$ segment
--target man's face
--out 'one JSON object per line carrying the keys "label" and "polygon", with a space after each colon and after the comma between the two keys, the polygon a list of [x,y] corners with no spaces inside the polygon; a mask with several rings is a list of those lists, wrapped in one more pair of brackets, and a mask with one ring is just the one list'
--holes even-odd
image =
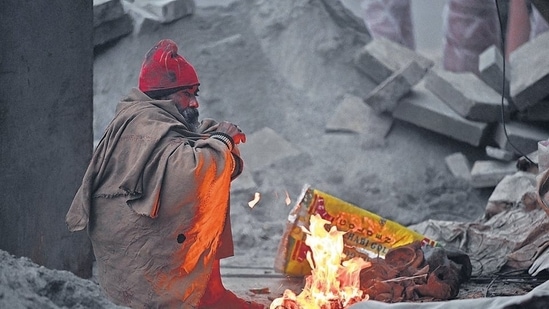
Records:
{"label": "man's face", "polygon": [[194,86],[193,88],[187,89],[182,90],[168,96],[172,100],[176,103],[177,108],[188,124],[191,125],[193,130],[200,124],[198,120],[199,114],[198,110],[199,104],[197,99],[198,93],[198,86]]}

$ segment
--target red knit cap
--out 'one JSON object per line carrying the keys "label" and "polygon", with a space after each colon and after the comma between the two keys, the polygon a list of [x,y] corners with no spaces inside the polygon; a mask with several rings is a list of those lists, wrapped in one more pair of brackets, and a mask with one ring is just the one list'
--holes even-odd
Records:
{"label": "red knit cap", "polygon": [[182,56],[177,54],[178,48],[174,41],[167,39],[163,39],[148,51],[142,65],[139,78],[139,89],[144,92],[159,90],[163,90],[188,86],[199,85],[198,76],[193,66]]}

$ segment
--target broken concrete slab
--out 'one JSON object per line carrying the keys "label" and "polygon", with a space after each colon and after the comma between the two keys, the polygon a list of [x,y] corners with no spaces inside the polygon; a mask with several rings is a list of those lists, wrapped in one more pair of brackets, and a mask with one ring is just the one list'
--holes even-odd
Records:
{"label": "broken concrete slab", "polygon": [[505,127],[501,123],[497,125],[494,134],[493,139],[501,149],[512,151],[519,155],[532,152],[538,150],[538,141],[546,140],[549,136],[549,131],[531,124],[516,121],[505,123]]}
{"label": "broken concrete slab", "polygon": [[503,161],[510,161],[514,159],[515,159],[515,154],[514,152],[495,147],[490,146],[486,146],[485,149],[486,155],[489,157]]}
{"label": "broken concrete slab", "polygon": [[480,160],[475,162],[471,170],[471,185],[476,188],[485,188],[496,187],[501,180],[507,175],[511,175],[517,172],[516,164],[513,162],[505,162],[490,160]]}
{"label": "broken concrete slab", "polygon": [[422,68],[417,62],[413,61],[394,72],[390,77],[374,88],[364,100],[365,103],[378,113],[393,112],[399,100],[410,91],[413,86],[425,75],[427,69]]}
{"label": "broken concrete slab", "polygon": [[320,0],[326,11],[334,22],[341,28],[345,28],[347,32],[351,32],[355,35],[357,40],[367,43],[371,41],[372,39],[368,29],[361,18],[357,16],[352,11],[347,8],[341,0]]}
{"label": "broken concrete slab", "polygon": [[409,94],[402,98],[398,105],[393,113],[393,117],[450,137],[459,141],[465,142],[474,146],[479,146],[484,143],[485,138],[489,126],[485,123],[468,120],[462,117],[449,107],[430,91],[426,89],[424,81],[420,81],[412,90]]}
{"label": "broken concrete slab", "polygon": [[536,104],[543,99],[549,96],[549,58],[546,53],[549,48],[549,32],[545,32],[534,38],[517,49],[511,54],[509,59],[512,69],[512,77],[510,87],[510,91],[513,102],[517,109],[521,111]]}
{"label": "broken concrete slab", "polygon": [[457,178],[463,179],[471,182],[471,165],[469,161],[463,153],[458,152],[447,156],[445,159],[446,164],[451,173]]}
{"label": "broken concrete slab", "polygon": [[526,110],[520,111],[517,115],[517,119],[525,122],[534,121],[538,121],[549,122],[549,98],[545,98],[545,99],[534,105],[525,109]]}
{"label": "broken concrete slab", "polygon": [[325,131],[329,133],[340,132],[346,132],[357,133],[363,135],[385,138],[392,125],[392,117],[385,115],[379,115],[360,98],[352,95],[346,95],[341,103],[337,107],[333,117],[328,120]]}
{"label": "broken concrete slab", "polygon": [[295,159],[304,154],[298,148],[279,135],[271,128],[266,127],[247,136],[247,142],[239,146],[242,157],[246,163],[246,167],[250,169],[252,172],[272,165],[279,161]]}
{"label": "broken concrete slab", "polygon": [[381,83],[388,78],[395,72],[408,65],[410,62],[415,61],[420,67],[426,71],[434,65],[433,61],[399,44],[384,38],[375,38],[357,53],[354,60],[355,65],[360,71],[364,73],[377,83]]}
{"label": "broken concrete slab", "polygon": [[141,7],[136,5],[132,2],[128,1],[123,1],[124,8],[132,18],[134,22],[133,25],[133,35],[138,36],[145,33],[152,33],[156,31],[160,28],[162,24],[158,20],[156,16]]}
{"label": "broken concrete slab", "polygon": [[133,20],[127,13],[121,17],[117,19],[101,23],[98,27],[94,27],[93,34],[93,43],[94,47],[96,47],[115,40],[125,36],[131,34],[133,30]]}
{"label": "broken concrete slab", "polygon": [[93,19],[93,23],[94,27],[93,32],[93,42],[94,46],[99,46],[131,33],[133,29],[131,17],[126,13],[120,0],[93,0],[93,10],[94,14]]}
{"label": "broken concrete slab", "polygon": [[118,19],[126,14],[120,0],[93,0],[93,27],[96,27],[102,24],[102,23]]}
{"label": "broken concrete slab", "polygon": [[[433,69],[426,74],[425,81],[426,88],[430,90],[445,103],[460,115],[470,120],[486,122],[496,122],[501,120],[502,114],[502,96],[490,87],[474,74],[470,72],[461,72],[457,73],[438,69]],[[509,117],[509,104],[505,98],[503,103],[505,118]]]}
{"label": "broken concrete slab", "polygon": [[480,78],[490,87],[500,94],[500,96],[503,92],[508,100],[510,96],[509,89],[509,85],[511,66],[507,63],[505,63],[505,78],[504,80],[503,72],[504,58],[500,50],[497,46],[493,45],[479,55],[479,66]]}
{"label": "broken concrete slab", "polygon": [[158,21],[162,23],[169,23],[189,15],[191,15],[195,12],[196,6],[194,0],[157,0],[153,1],[147,0],[135,0],[134,4],[141,7],[156,16]]}

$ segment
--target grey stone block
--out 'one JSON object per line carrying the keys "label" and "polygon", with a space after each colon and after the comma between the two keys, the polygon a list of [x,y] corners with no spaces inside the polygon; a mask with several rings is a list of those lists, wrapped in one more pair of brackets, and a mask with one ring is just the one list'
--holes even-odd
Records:
{"label": "grey stone block", "polygon": [[425,74],[427,69],[423,68],[416,62],[412,61],[395,72],[380,84],[374,88],[364,100],[365,103],[378,113],[389,112],[393,112],[399,100],[410,91],[410,90]]}
{"label": "grey stone block", "polygon": [[527,122],[532,121],[542,121],[549,122],[549,98],[546,98],[538,103],[519,112],[517,116],[519,120]]}
{"label": "grey stone block", "polygon": [[387,115],[379,115],[367,105],[364,102],[361,98],[351,95],[347,95],[337,107],[333,117],[327,121],[326,132],[347,132],[383,138],[387,135],[392,125],[392,118]]}
{"label": "grey stone block", "polygon": [[239,146],[243,160],[245,161],[246,167],[250,169],[252,172],[272,165],[279,161],[284,160],[294,159],[299,156],[303,155],[302,151],[285,139],[279,135],[273,130],[270,128],[266,127],[247,136],[247,142]]}
{"label": "grey stone block", "polygon": [[487,160],[481,160],[475,162],[471,170],[471,185],[476,188],[485,188],[496,187],[499,182],[507,175],[511,175],[517,172],[516,165],[514,162],[506,162]]}
{"label": "grey stone block", "polygon": [[152,33],[158,30],[162,25],[162,24],[157,17],[148,11],[137,5],[131,1],[123,1],[124,8],[133,19],[133,34],[136,36],[146,33]]}
{"label": "grey stone block", "polygon": [[97,27],[103,23],[118,19],[122,17],[125,13],[121,0],[93,0],[93,27]]}
{"label": "grey stone block", "polygon": [[381,83],[388,78],[395,72],[408,65],[410,62],[415,61],[422,68],[426,71],[434,65],[433,61],[399,44],[383,38],[375,38],[355,55],[354,63],[357,68],[364,73],[377,83]]}
{"label": "grey stone block", "polygon": [[486,155],[492,158],[497,159],[503,161],[510,161],[514,159],[515,159],[515,153],[510,151],[495,147],[490,146],[486,146],[485,151],[486,151]]}
{"label": "grey stone block", "polygon": [[549,58],[546,53],[549,49],[549,31],[539,35],[530,41],[524,44],[513,52],[510,56],[510,62],[512,69],[512,77],[510,87],[510,91],[513,102],[519,110],[523,110],[538,103],[549,95]]}
{"label": "grey stone block", "polygon": [[156,16],[158,20],[162,23],[168,23],[193,14],[195,10],[196,6],[194,0],[157,0],[153,1],[149,0],[135,0],[134,3],[139,6]]}
{"label": "grey stone block", "polygon": [[119,18],[102,23],[98,26],[94,28],[93,33],[93,42],[94,46],[98,46],[122,37],[132,33],[133,29],[133,20],[127,13]]}
{"label": "grey stone block", "polygon": [[470,163],[463,153],[458,152],[445,157],[445,161],[447,166],[450,171],[456,178],[460,178],[469,181],[471,180],[471,165]]}
{"label": "grey stone block", "polygon": [[[498,145],[502,149],[508,150],[520,155],[525,153],[529,153],[537,150],[538,146],[538,141],[546,140],[549,136],[549,131],[545,129],[536,126],[532,124],[524,123],[516,121],[505,123],[505,131],[502,123],[498,124],[494,133],[493,139]],[[513,147],[514,145],[518,150]],[[505,133],[506,130],[507,136]],[[507,138],[508,135],[509,141]]]}
{"label": "grey stone block", "polygon": [[410,93],[401,100],[393,113],[393,117],[416,125],[463,142],[476,146],[481,145],[484,141],[488,128],[486,123],[471,121],[460,116],[426,88],[423,80],[414,87]]}
{"label": "grey stone block", "polygon": [[[501,95],[487,85],[474,74],[470,72],[464,72],[458,73],[442,70],[430,70],[425,77],[425,85],[430,90],[455,111],[460,115],[470,120],[486,122],[496,122],[501,120],[502,107],[501,100]],[[506,99],[504,99],[503,105],[506,119],[509,115],[509,105]]]}
{"label": "grey stone block", "polygon": [[479,57],[479,66],[480,78],[489,86],[501,95],[503,89],[507,100],[510,96],[509,89],[509,84],[511,68],[507,62],[505,65],[505,79],[503,79],[503,64],[504,58],[498,47],[494,45],[486,49]]}

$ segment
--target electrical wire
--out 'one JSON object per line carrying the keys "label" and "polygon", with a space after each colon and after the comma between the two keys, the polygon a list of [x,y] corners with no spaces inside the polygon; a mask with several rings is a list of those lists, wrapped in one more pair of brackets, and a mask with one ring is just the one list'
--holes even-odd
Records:
{"label": "electrical wire", "polygon": [[501,120],[504,133],[507,140],[510,145],[520,154],[528,161],[532,164],[537,165],[532,160],[512,143],[509,137],[506,126],[505,119],[505,106],[504,102],[505,98],[506,72],[505,46],[505,39],[503,23],[501,17],[500,6],[499,8],[498,0],[495,0],[496,10],[497,10],[498,20],[500,28],[501,44],[501,49],[504,54],[503,58],[502,71],[502,80],[501,103]]}

